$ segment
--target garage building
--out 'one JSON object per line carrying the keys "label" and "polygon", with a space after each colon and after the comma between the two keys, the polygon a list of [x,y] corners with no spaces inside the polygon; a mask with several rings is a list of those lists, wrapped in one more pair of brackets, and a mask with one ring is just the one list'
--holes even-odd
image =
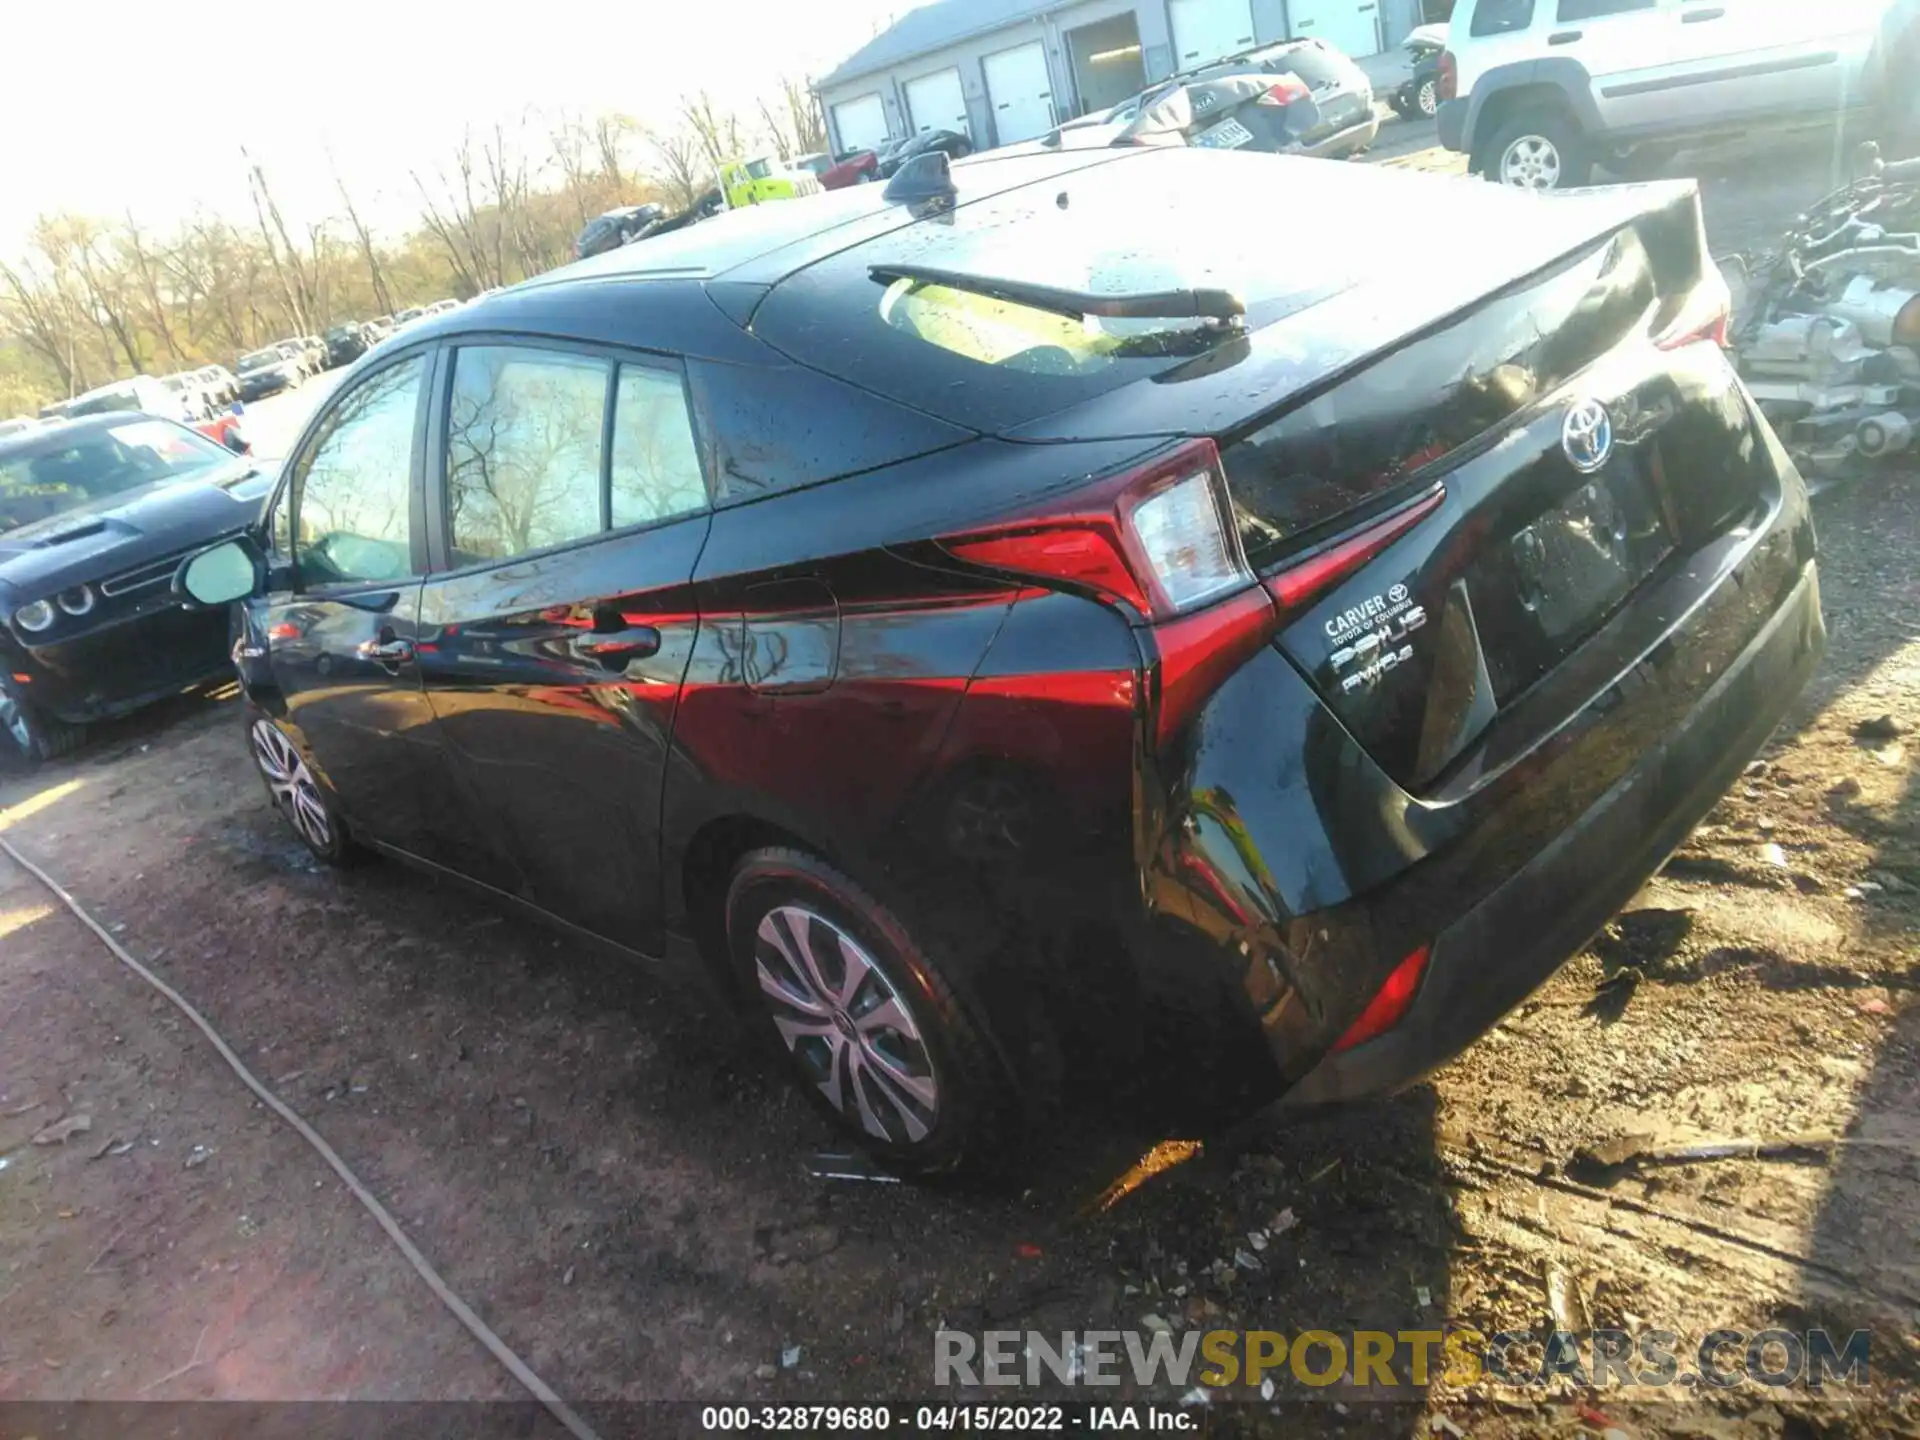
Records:
{"label": "garage building", "polygon": [[1314,36],[1355,57],[1371,55],[1398,43],[1416,22],[1419,0],[933,0],[902,17],[816,84],[835,152],[875,146],[891,137],[941,128],[965,132],[980,149],[1037,138],[1062,121],[1116,104],[1169,74],[1275,41]]}

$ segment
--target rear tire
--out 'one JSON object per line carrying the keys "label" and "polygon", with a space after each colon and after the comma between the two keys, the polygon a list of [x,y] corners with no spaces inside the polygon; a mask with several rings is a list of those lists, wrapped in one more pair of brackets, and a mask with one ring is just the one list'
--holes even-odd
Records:
{"label": "rear tire", "polygon": [[27,774],[44,763],[69,753],[78,748],[85,736],[85,728],[45,714],[30,703],[22,693],[23,688],[8,676],[0,675],[0,773]]}
{"label": "rear tire", "polygon": [[727,947],[736,980],[765,1039],[787,1062],[812,1104],[884,1164],[904,1175],[922,1178],[984,1173],[1005,1157],[1015,1124],[1010,1077],[967,1000],[965,976],[921,947],[896,915],[842,872],[805,851],[779,847],[756,850],[738,862],[725,901]]}
{"label": "rear tire", "polygon": [[1437,78],[1429,78],[1421,82],[1416,92],[1414,103],[1414,109],[1420,117],[1432,119],[1436,116],[1439,102]]}
{"label": "rear tire", "polygon": [[1576,123],[1564,111],[1538,107],[1520,110],[1499,126],[1482,154],[1478,170],[1486,180],[1516,188],[1549,191],[1587,184],[1594,164],[1589,144]]}
{"label": "rear tire", "polygon": [[358,861],[364,853],[354,842],[328,786],[312,768],[289,732],[257,705],[249,703],[243,708],[243,719],[253,760],[274,806],[307,850],[324,864],[342,869]]}

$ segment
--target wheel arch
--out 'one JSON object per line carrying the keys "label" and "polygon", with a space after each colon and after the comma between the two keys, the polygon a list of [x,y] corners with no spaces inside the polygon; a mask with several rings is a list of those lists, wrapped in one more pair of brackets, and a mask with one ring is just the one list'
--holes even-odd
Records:
{"label": "wheel arch", "polygon": [[1564,56],[1498,66],[1481,75],[1473,86],[1464,146],[1476,170],[1485,157],[1485,149],[1500,126],[1518,110],[1534,106],[1558,107],[1591,136],[1597,136],[1604,128],[1592,95],[1591,77],[1582,64]]}
{"label": "wheel arch", "polygon": [[680,929],[692,940],[700,965],[729,1002],[739,1002],[726,943],[725,915],[728,886],[734,870],[743,857],[762,848],[787,847],[828,859],[828,853],[822,845],[788,827],[761,816],[738,812],[710,816],[691,833],[678,859],[676,882],[668,888],[669,926]]}

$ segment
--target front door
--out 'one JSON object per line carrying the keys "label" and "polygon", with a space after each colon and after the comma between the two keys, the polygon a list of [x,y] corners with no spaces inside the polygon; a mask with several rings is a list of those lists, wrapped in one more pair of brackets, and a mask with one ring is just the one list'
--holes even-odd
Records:
{"label": "front door", "polygon": [[435,468],[445,482],[432,493],[438,572],[425,583],[420,614],[420,663],[433,713],[478,802],[499,825],[522,877],[522,897],[571,923],[636,951],[659,954],[661,788],[681,687],[698,628],[690,582],[709,524],[708,498],[679,366],[524,343],[464,346],[454,352],[452,386]]}
{"label": "front door", "polygon": [[433,862],[498,881],[499,854],[474,836],[433,723],[417,664],[419,605],[426,550],[415,474],[432,353],[423,351],[399,360],[362,379],[330,405],[310,432],[270,517],[273,589],[254,605],[274,684],[262,699],[294,733],[358,834]]}

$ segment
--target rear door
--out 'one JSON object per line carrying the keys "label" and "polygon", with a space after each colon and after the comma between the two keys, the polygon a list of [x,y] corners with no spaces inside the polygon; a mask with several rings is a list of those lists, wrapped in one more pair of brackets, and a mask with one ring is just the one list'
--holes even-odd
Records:
{"label": "rear door", "polygon": [[417,659],[420,586],[427,559],[422,503],[415,477],[424,441],[424,398],[434,358],[431,352],[415,352],[360,379],[323,413],[291,466],[289,484],[275,502],[271,520],[275,585],[259,604],[273,687],[261,700],[291,726],[358,831],[379,842],[492,883],[500,878],[499,852],[476,835],[456,789],[423,691]]}
{"label": "rear door", "polygon": [[1813,119],[1860,100],[1855,91],[1875,39],[1885,0],[1826,0],[1822,3],[1782,4],[1774,0],[1679,0],[1671,45],[1675,58],[1691,68],[1676,77],[1687,81],[1694,103],[1727,118],[1804,115]]}
{"label": "rear door", "polygon": [[477,801],[500,828],[523,878],[522,897],[575,925],[642,953],[659,954],[659,819],[664,767],[683,681],[698,627],[689,583],[709,525],[708,493],[679,365],[658,357],[607,354],[534,341],[506,340],[458,347],[436,437],[430,525],[439,572],[427,579],[421,602],[421,670],[437,722]]}

